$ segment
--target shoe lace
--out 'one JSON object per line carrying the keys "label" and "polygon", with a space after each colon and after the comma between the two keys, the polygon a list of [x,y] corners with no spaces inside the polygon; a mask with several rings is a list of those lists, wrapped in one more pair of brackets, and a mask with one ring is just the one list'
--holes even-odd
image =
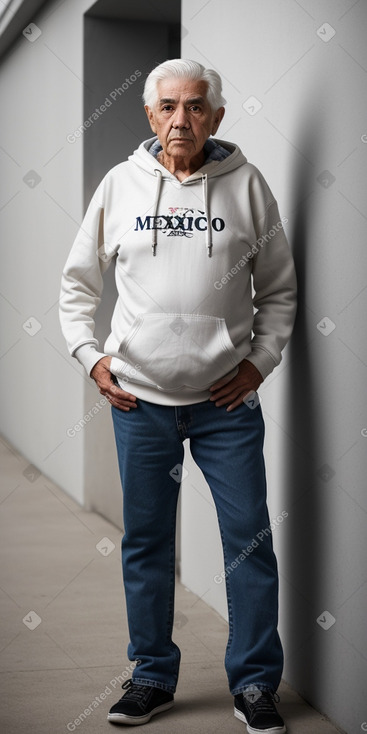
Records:
{"label": "shoe lace", "polygon": [[[244,692],[244,696],[250,709],[252,714],[260,714],[274,713],[274,702],[279,702],[279,696],[269,691],[263,691],[260,696],[256,696],[256,694],[251,694],[251,692],[245,693]],[[254,695],[254,700],[250,700],[250,695]]]}
{"label": "shoe lace", "polygon": [[122,684],[121,688],[127,690],[123,697],[126,700],[136,701],[140,704],[145,698],[150,690],[150,686],[146,686],[134,683],[132,679],[129,679]]}

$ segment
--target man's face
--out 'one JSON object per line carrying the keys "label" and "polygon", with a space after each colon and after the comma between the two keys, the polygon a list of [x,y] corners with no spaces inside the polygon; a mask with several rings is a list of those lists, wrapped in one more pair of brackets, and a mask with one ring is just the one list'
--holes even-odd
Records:
{"label": "man's face", "polygon": [[216,112],[212,110],[207,100],[207,83],[203,81],[193,81],[185,78],[179,79],[172,78],[163,80],[158,83],[158,101],[153,109],[145,107],[152,130],[157,136],[162,146],[165,156],[180,159],[192,159],[201,152],[208,137],[215,134],[224,115],[224,107],[219,108]]}

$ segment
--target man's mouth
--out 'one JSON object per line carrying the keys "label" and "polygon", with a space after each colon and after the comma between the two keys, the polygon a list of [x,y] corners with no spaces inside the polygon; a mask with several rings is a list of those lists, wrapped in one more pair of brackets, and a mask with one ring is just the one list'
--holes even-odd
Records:
{"label": "man's mouth", "polygon": [[181,136],[173,136],[169,138],[169,142],[174,141],[187,141],[192,142],[192,139],[187,137]]}

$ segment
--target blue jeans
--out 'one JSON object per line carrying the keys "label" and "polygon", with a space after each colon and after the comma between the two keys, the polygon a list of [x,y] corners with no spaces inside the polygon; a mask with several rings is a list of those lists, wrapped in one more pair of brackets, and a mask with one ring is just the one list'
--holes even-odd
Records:
{"label": "blue jeans", "polygon": [[116,441],[124,500],[124,535],[122,541],[122,560],[130,639],[128,650],[128,659],[140,661],[133,673],[134,681],[174,692],[177,684],[181,652],[172,639],[174,609],[176,508],[180,486],[174,468],[183,462],[183,440],[189,438],[192,457],[202,471],[211,491],[215,503],[222,540],[229,619],[229,634],[225,663],[231,694],[236,695],[252,685],[275,692],[279,684],[283,666],[283,653],[277,630],[278,614],[278,579],[276,558],[273,551],[266,500],[266,484],[263,454],[264,424],[260,405],[253,409],[244,404],[229,412],[209,401],[177,407],[159,405],[139,400],[138,407],[127,412],[112,408]]}

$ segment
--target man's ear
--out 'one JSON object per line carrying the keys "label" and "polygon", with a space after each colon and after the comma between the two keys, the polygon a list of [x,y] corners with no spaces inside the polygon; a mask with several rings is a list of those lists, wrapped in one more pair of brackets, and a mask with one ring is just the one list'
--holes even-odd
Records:
{"label": "man's ear", "polygon": [[156,129],[154,121],[154,114],[152,110],[148,105],[144,105],[144,108],[146,112],[149,122],[150,125],[153,132],[156,133]]}
{"label": "man's ear", "polygon": [[211,134],[215,135],[223,118],[225,113],[225,109],[224,107],[220,107],[215,113],[212,129]]}

